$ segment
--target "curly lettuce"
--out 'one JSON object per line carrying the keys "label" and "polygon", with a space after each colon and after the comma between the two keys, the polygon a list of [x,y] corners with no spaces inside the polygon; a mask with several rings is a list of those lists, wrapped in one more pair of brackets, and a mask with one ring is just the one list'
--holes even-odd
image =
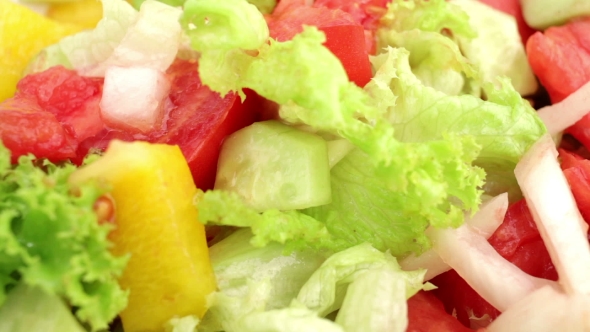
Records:
{"label": "curly lettuce", "polygon": [[96,199],[104,192],[93,185],[82,186],[74,195],[66,180],[76,167],[72,165],[58,167],[48,162],[36,167],[31,157],[21,157],[17,166],[10,166],[10,152],[0,144],[0,305],[5,301],[6,296],[15,285],[22,284],[37,288],[46,293],[60,296],[72,305],[74,313],[81,322],[89,324],[93,330],[104,329],[127,304],[127,292],[119,287],[116,278],[122,273],[127,259],[114,257],[109,251],[111,244],[106,237],[113,226],[98,223],[93,208]]}

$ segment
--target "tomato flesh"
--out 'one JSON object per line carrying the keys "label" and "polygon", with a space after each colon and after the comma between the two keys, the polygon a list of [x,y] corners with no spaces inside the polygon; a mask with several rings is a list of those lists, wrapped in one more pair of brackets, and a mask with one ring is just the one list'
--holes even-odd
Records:
{"label": "tomato flesh", "polygon": [[472,330],[462,325],[457,319],[446,312],[443,304],[435,295],[430,292],[420,291],[408,300],[408,326],[405,332],[468,332]]}

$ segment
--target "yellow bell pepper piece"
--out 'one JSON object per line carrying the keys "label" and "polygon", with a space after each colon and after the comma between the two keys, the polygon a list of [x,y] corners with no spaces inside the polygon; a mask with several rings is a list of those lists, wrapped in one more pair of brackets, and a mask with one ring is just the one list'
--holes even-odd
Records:
{"label": "yellow bell pepper piece", "polygon": [[52,19],[59,22],[74,24],[87,29],[94,29],[102,17],[102,3],[98,0],[78,0],[76,1],[51,3],[47,11],[47,16]]}
{"label": "yellow bell pepper piece", "polygon": [[112,250],[115,255],[131,254],[130,260],[119,281],[122,288],[130,290],[128,307],[120,314],[125,332],[146,331],[163,331],[165,323],[172,318],[190,315],[203,316],[206,310],[206,298],[216,287],[214,275],[210,264],[204,228],[198,221],[198,212],[192,203],[196,189],[184,157],[178,147],[142,142],[129,143],[113,140],[103,156],[89,165],[81,168],[70,177],[70,183],[76,184],[93,179],[103,182],[111,188],[110,194],[115,203],[115,230],[109,235],[114,244]]}

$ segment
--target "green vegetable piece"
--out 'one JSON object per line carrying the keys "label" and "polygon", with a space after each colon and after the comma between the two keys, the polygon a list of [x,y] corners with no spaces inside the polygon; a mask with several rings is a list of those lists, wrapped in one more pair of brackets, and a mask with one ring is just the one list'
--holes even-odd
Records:
{"label": "green vegetable piece", "polygon": [[246,205],[236,193],[218,190],[210,190],[196,198],[196,204],[199,211],[199,221],[205,224],[244,227],[249,227],[254,235],[250,242],[254,247],[263,247],[274,241],[286,245],[285,251],[310,248],[314,249],[323,248],[335,250],[343,248],[343,243],[332,238],[323,224],[317,220],[296,210],[284,211],[273,209],[265,211],[261,214],[252,208]]}
{"label": "green vegetable piece", "polygon": [[4,305],[0,307],[0,331],[21,332],[85,332],[86,330],[82,327],[71,313],[70,309],[66,305],[58,296],[44,292],[38,287],[31,287],[24,284],[20,284],[12,290],[11,290]]}
{"label": "green vegetable piece", "polygon": [[98,223],[93,208],[96,199],[105,192],[94,184],[82,185],[76,195],[72,195],[72,189],[67,182],[68,177],[76,168],[71,164],[60,168],[46,161],[41,169],[34,165],[32,156],[21,157],[17,166],[10,166],[10,152],[0,144],[0,306],[4,301],[5,289],[18,283],[39,287],[49,294],[60,296],[75,307],[74,313],[80,321],[89,324],[92,330],[104,329],[127,304],[127,292],[120,288],[116,279],[122,272],[127,259],[114,257],[109,250],[111,245],[107,237],[113,225]]}
{"label": "green vegetable piece", "polygon": [[180,21],[183,28],[192,41],[191,45],[196,50],[201,52],[214,50],[221,51],[236,49],[255,50],[268,40],[269,31],[263,16],[254,5],[242,0],[187,0],[184,5],[184,11]]}
{"label": "green vegetable piece", "polygon": [[581,17],[590,15],[590,2],[582,0],[561,0],[557,1],[553,0],[521,0],[520,2],[522,6],[524,19],[529,26],[538,30],[543,30],[549,27],[564,24],[569,20],[577,17]]}
{"label": "green vegetable piece", "polygon": [[301,131],[276,121],[265,121],[256,123],[233,134],[226,139],[220,154],[215,189],[235,192],[250,206],[260,212],[271,209],[286,210],[301,209],[326,204],[331,201],[329,159],[325,140],[314,134]]}
{"label": "green vegetable piece", "polygon": [[495,82],[497,77],[508,77],[517,92],[524,96],[534,94],[539,86],[528,62],[518,29],[516,21],[514,17],[493,8],[479,1],[469,0],[454,0],[452,3],[460,7],[469,15],[471,24],[478,34],[476,38],[471,39],[459,38],[461,49],[467,58],[479,68],[484,82]]}

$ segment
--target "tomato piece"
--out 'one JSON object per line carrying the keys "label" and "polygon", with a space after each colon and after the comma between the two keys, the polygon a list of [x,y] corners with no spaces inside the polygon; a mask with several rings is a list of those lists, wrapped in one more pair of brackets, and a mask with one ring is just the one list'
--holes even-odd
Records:
{"label": "tomato piece", "polygon": [[74,136],[80,141],[95,135],[105,127],[100,115],[99,104],[102,92],[103,79],[79,76],[74,70],[67,69],[62,66],[56,66],[42,72],[28,75],[17,84],[17,97],[35,100],[42,109],[53,114],[62,125],[69,127]]}
{"label": "tomato piece", "polygon": [[553,103],[559,102],[590,80],[590,33],[590,18],[582,20],[577,20],[563,26],[549,28],[544,33],[538,32],[531,36],[527,43],[526,47],[529,61],[534,72],[538,77],[543,86],[547,89]]}
{"label": "tomato piece", "polygon": [[584,159],[576,154],[560,150],[560,156],[562,160],[562,164],[561,165],[565,176],[569,184],[578,207],[585,221],[590,224],[590,160]]}
{"label": "tomato piece", "polygon": [[7,100],[0,104],[0,138],[2,142],[11,152],[11,159],[12,163],[16,163],[19,157],[31,153],[38,158],[46,158],[54,162],[58,162],[75,156],[77,143],[71,133],[67,132],[52,113],[46,112],[36,103],[28,99],[15,97]]}
{"label": "tomato piece", "polygon": [[515,17],[519,32],[519,33],[524,44],[528,39],[535,31],[534,29],[528,26],[524,19],[521,5],[519,0],[479,0],[496,9],[506,13]]}
{"label": "tomato piece", "polygon": [[[583,18],[558,27],[551,27],[543,33],[537,32],[528,40],[526,47],[529,61],[534,72],[548,92],[553,103],[559,102],[574,92],[590,80],[590,33],[590,18]],[[586,148],[590,148],[590,113],[565,131],[580,141]]]}
{"label": "tomato piece", "polygon": [[365,46],[365,31],[362,25],[354,20],[350,14],[338,9],[330,9],[326,7],[309,7],[292,4],[276,12],[267,18],[271,37],[279,41],[291,40],[295,35],[303,31],[303,25],[313,25],[325,33],[326,37],[325,45],[332,53],[338,57],[347,73],[349,79],[361,87],[370,81],[372,74],[368,53]]}
{"label": "tomato piece", "polygon": [[316,0],[313,5],[315,7],[325,7],[333,9],[339,9],[351,15],[353,19],[364,27],[365,43],[366,49],[369,54],[376,54],[376,49],[375,32],[379,25],[379,21],[383,15],[387,12],[387,4],[392,1],[388,0]]}
{"label": "tomato piece", "polygon": [[408,300],[408,326],[405,332],[470,332],[472,330],[462,325],[457,319],[446,312],[443,304],[435,295],[430,292],[420,291]]}

